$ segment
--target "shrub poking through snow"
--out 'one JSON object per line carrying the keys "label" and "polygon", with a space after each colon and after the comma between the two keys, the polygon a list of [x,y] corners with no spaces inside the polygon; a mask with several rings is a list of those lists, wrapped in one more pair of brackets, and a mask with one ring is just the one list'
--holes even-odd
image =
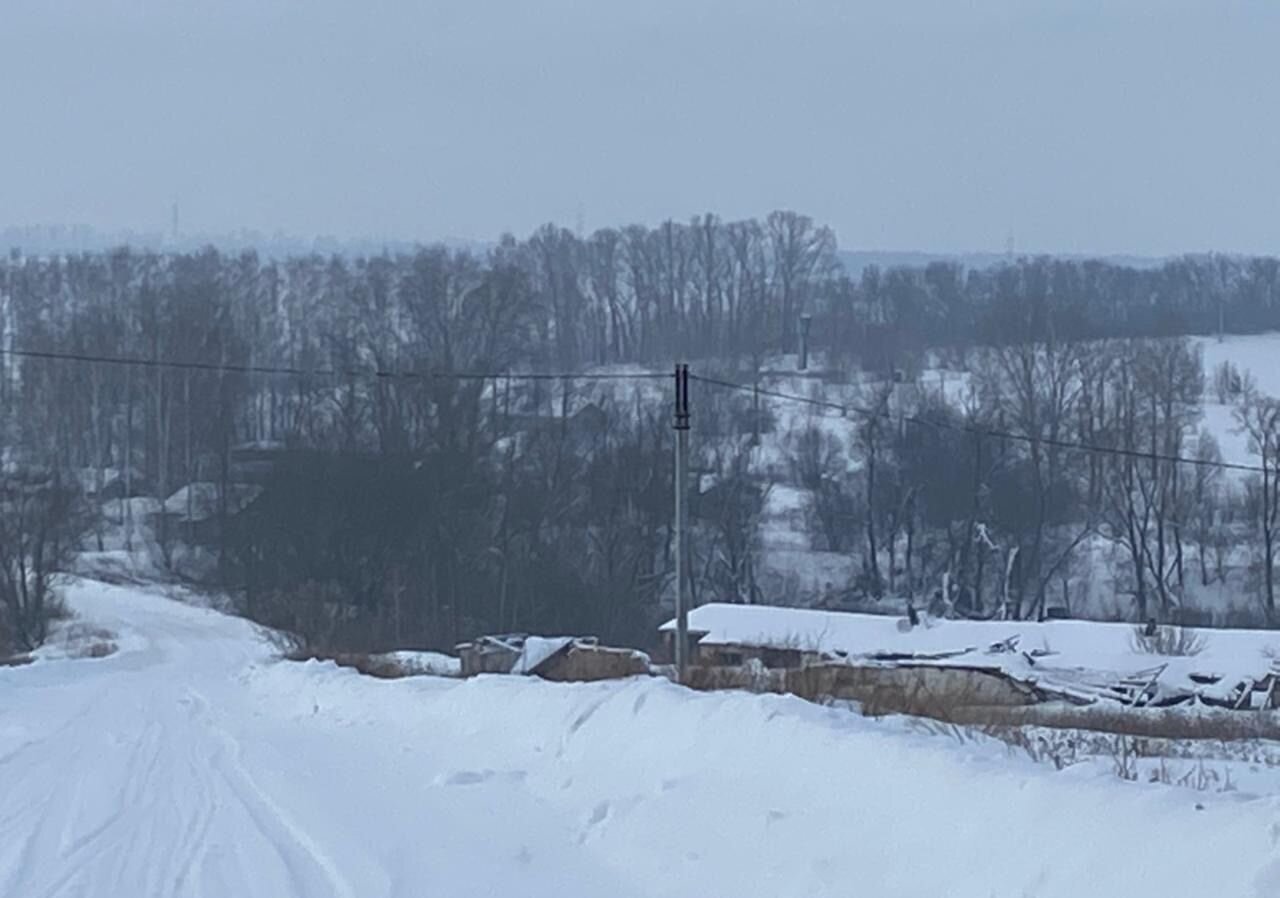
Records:
{"label": "shrub poking through snow", "polygon": [[103,658],[114,654],[118,649],[115,639],[115,634],[108,630],[81,623],[75,623],[67,626],[60,639],[69,658]]}
{"label": "shrub poking through snow", "polygon": [[1172,625],[1154,625],[1148,624],[1136,626],[1131,639],[1132,648],[1138,652],[1168,657],[1186,657],[1198,655],[1206,647],[1207,639],[1197,631],[1191,628]]}

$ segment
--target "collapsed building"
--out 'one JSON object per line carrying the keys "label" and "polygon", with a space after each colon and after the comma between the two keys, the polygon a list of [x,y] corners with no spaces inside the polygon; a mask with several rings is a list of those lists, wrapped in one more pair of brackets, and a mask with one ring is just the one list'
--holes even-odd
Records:
{"label": "collapsed building", "polygon": [[[895,708],[1029,705],[1056,701],[1082,705],[1112,703],[1132,707],[1210,706],[1238,710],[1264,710],[1280,707],[1280,633],[1251,630],[1202,630],[1181,655],[1161,655],[1160,639],[1144,639],[1144,628],[1126,624],[1068,620],[1028,621],[919,619],[918,624],[885,616],[808,609],[712,603],[689,612],[690,684],[708,688],[743,686],[824,698],[843,698]],[[669,653],[673,647],[675,620],[664,623],[659,632]]]}
{"label": "collapsed building", "polygon": [[487,635],[456,646],[463,676],[493,673],[535,676],[551,681],[580,682],[649,674],[650,668],[648,656],[636,650],[603,646],[593,637],[554,636],[548,637],[523,634]]}

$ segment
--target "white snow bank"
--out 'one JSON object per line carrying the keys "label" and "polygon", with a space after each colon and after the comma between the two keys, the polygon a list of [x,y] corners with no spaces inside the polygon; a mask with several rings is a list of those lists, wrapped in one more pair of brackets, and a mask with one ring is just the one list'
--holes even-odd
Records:
{"label": "white snow bank", "polygon": [[[1271,837],[1272,803],[1229,795],[1123,783],[1097,764],[1056,773],[986,739],[959,744],[784,697],[687,691],[661,681],[554,685],[527,679],[485,677],[464,681],[404,681],[368,685],[329,666],[266,669],[252,681],[256,704],[281,708],[298,725],[333,738],[374,733],[391,745],[416,745],[413,758],[447,807],[493,813],[494,843],[506,844],[508,824],[566,832],[576,847],[570,855],[535,861],[593,868],[602,861],[626,886],[624,894],[683,896],[727,895],[1024,896],[1134,895],[1273,895],[1280,878]],[[528,799],[538,809],[535,821],[510,812]],[[485,845],[501,861],[507,850]]]}
{"label": "white snow bank", "polygon": [[460,659],[442,653],[425,651],[399,650],[376,656],[395,662],[408,672],[415,675],[458,676],[462,673]]}

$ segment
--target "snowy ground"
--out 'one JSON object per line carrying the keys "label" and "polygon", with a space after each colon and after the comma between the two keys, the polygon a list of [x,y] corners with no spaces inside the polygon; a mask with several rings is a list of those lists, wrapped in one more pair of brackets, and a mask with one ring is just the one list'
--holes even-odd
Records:
{"label": "snowy ground", "polygon": [[1100,764],[1079,763],[1059,772],[984,737],[957,739],[776,696],[690,693],[657,679],[570,686],[520,678],[371,680],[329,664],[277,662],[249,623],[138,590],[80,582],[69,596],[84,623],[116,631],[120,652],[103,660],[49,660],[0,673],[0,896],[33,896],[455,896],[802,896],[1274,896],[1280,893],[1280,803],[1260,776],[1255,794],[1122,781]]}
{"label": "snowy ground", "polygon": [[1222,362],[1229,361],[1235,364],[1241,372],[1249,374],[1263,394],[1280,398],[1280,367],[1275,363],[1280,350],[1280,333],[1267,334],[1226,336],[1221,342],[1214,338],[1194,338],[1193,342],[1201,349],[1208,388],[1205,395],[1204,414],[1201,426],[1212,432],[1218,441],[1224,461],[1235,464],[1255,465],[1259,463],[1257,456],[1250,452],[1247,436],[1243,433],[1231,407],[1223,405],[1213,396],[1212,383],[1213,372]]}

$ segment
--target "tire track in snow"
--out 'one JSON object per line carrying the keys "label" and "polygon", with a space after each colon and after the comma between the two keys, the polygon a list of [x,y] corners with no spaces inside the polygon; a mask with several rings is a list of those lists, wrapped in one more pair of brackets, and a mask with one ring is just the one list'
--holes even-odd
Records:
{"label": "tire track in snow", "polygon": [[[193,880],[193,873],[198,870],[207,850],[206,840],[213,828],[218,806],[215,796],[214,782],[209,770],[209,758],[206,752],[199,750],[202,743],[196,739],[188,742],[185,760],[185,772],[195,786],[189,793],[193,805],[182,826],[168,870],[160,877],[167,887],[166,894],[180,894]],[[208,707],[207,700],[199,693],[189,690],[177,702],[191,722],[198,725],[205,722],[203,713]]]}
{"label": "tire track in snow", "polygon": [[[120,779],[116,781],[116,796],[108,802],[111,809],[102,820],[84,832],[73,835],[88,814],[93,803],[85,798],[90,785],[104,778],[100,766],[82,761],[83,745],[63,766],[67,773],[63,782],[70,784],[60,792],[56,814],[46,814],[34,834],[37,846],[43,843],[40,855],[53,861],[43,865],[57,871],[49,881],[33,883],[30,893],[34,898],[54,898],[73,886],[105,880],[114,881],[116,876],[102,877],[103,868],[118,875],[137,855],[137,847],[149,845],[153,840],[141,837],[129,822],[130,818],[145,820],[150,830],[154,831],[156,815],[164,813],[157,800],[158,785],[150,775],[160,767],[161,760],[172,747],[166,737],[166,728],[154,720],[145,725],[132,745]],[[45,834],[59,820],[56,839]]]}
{"label": "tire track in snow", "polygon": [[293,894],[306,897],[357,898],[357,893],[329,856],[297,821],[293,818],[260,787],[243,763],[240,744],[225,728],[219,727],[206,716],[205,720],[211,732],[220,743],[211,759],[211,766],[226,793],[233,797],[274,852],[295,886]]}
{"label": "tire track in snow", "polygon": [[[218,817],[217,789],[222,788],[210,764],[221,743],[200,713],[208,706],[202,696],[182,688],[168,670],[139,672],[132,667],[118,677],[101,668],[110,687],[103,689],[91,676],[62,687],[70,694],[62,700],[63,719],[9,754],[10,761],[22,774],[0,791],[0,895],[33,898],[102,895],[200,896],[195,877]],[[235,826],[224,827],[222,841],[236,840]],[[74,700],[88,691],[89,701]],[[148,657],[165,661],[163,652]]]}

